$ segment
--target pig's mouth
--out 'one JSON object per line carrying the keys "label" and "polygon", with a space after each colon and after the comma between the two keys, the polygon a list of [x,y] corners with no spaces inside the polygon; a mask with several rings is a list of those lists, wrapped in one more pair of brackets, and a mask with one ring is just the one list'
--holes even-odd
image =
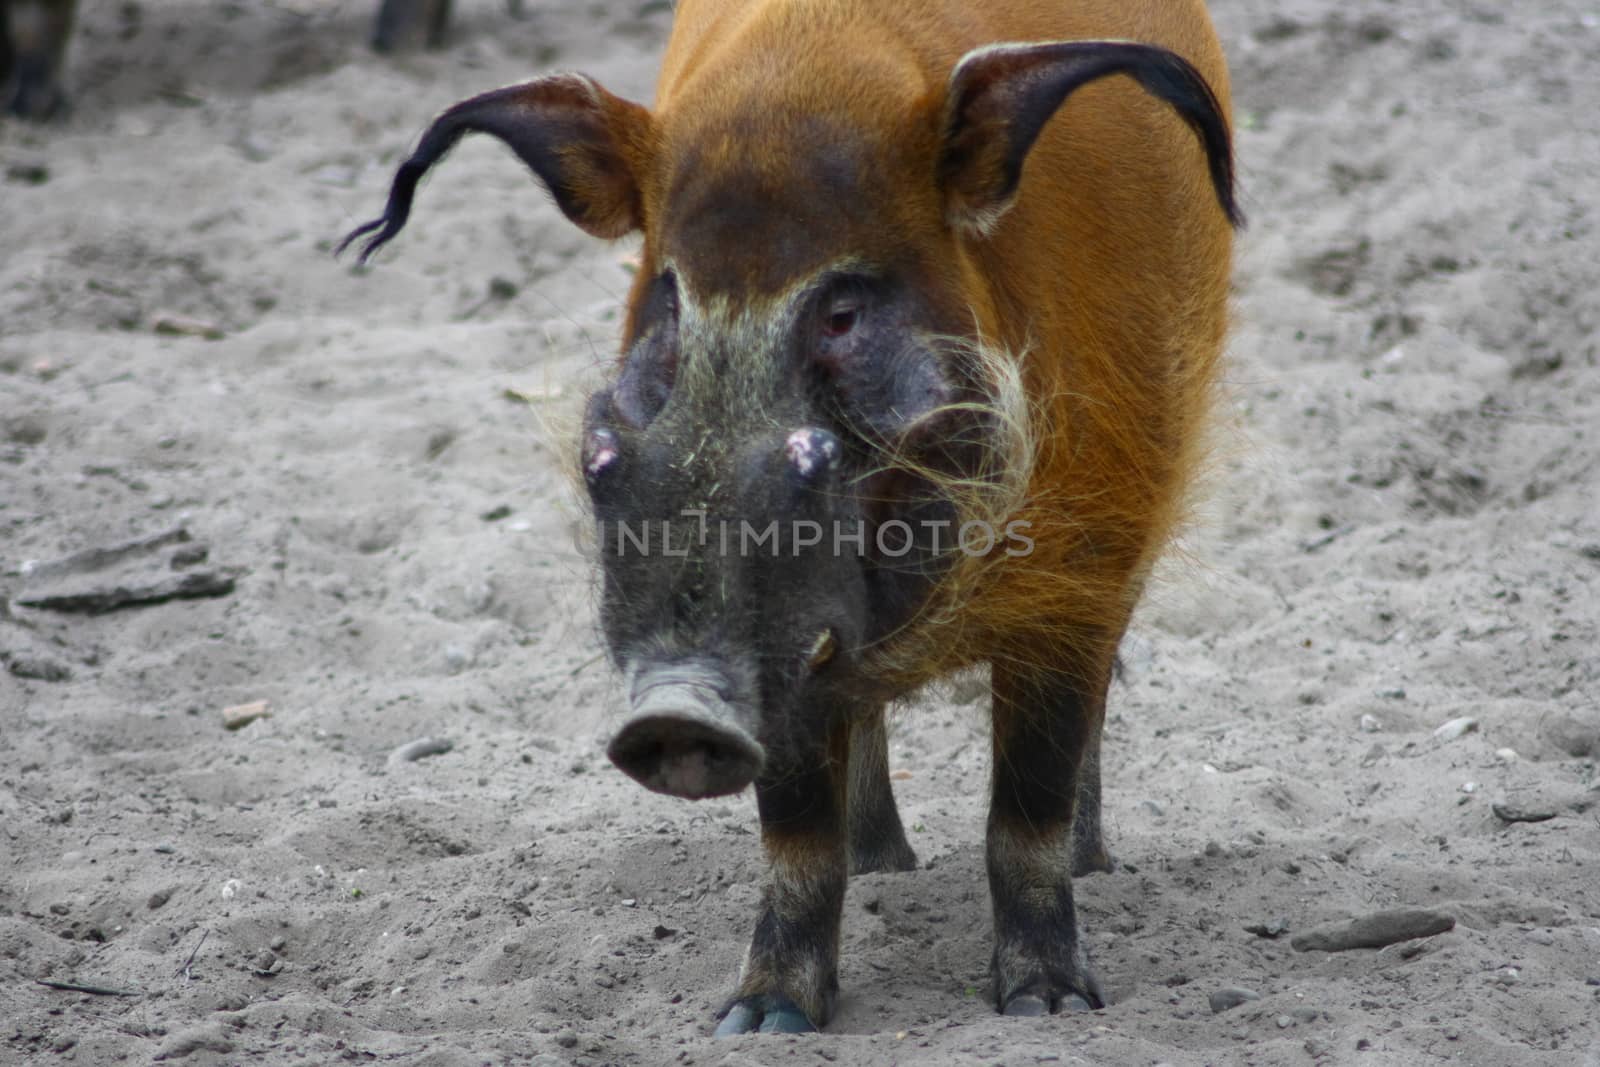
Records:
{"label": "pig's mouth", "polygon": [[723,697],[721,678],[707,668],[696,664],[671,664],[632,674],[631,713],[608,747],[608,756],[620,769],[650,790],[693,800],[736,793],[752,782],[761,771],[766,754],[751,729],[751,713]]}

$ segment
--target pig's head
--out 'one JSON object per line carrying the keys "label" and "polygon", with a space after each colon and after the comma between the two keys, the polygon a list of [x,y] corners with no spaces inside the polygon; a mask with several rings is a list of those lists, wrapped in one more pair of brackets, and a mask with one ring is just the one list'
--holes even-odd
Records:
{"label": "pig's head", "polygon": [[[1015,199],[1026,154],[1055,107],[1078,86],[1107,74],[1128,73],[1186,118],[1210,148],[1227,145],[1226,126],[1205,83],[1182,60],[1158,49],[1113,42],[992,46],[963,58],[945,85],[927,85],[915,63],[866,50],[804,57],[775,39],[757,61],[720,52],[696,69],[671,68],[656,113],[614,96],[583,76],[558,75],[472,98],[441,115],[396,175],[385,214],[346,239],[369,235],[363,259],[404,226],[418,179],[467,131],[495,134],[532,167],[569,219],[600,238],[642,231],[644,242],[613,382],[590,399],[582,432],[581,470],[599,529],[605,639],[627,680],[628,718],[609,748],[613,761],[651,789],[692,798],[734,793],[796,748],[814,752],[830,721],[893,694],[889,651],[949,607],[943,596],[974,556],[955,547],[962,523],[1002,523],[1027,489],[1031,457],[1020,361],[991,347],[1000,316],[967,244],[989,232]],[[1226,152],[1211,152],[1214,182],[1232,197]]]}
{"label": "pig's head", "polygon": [[[769,754],[814,748],[829,718],[884,695],[870,653],[907,622],[947,563],[925,545],[902,550],[923,517],[951,520],[954,512],[900,465],[885,462],[942,424],[954,424],[967,383],[947,373],[942,344],[919,329],[889,282],[828,275],[757,311],[697,299],[670,267],[651,278],[616,384],[591,397],[583,432],[581,467],[596,518],[603,579],[602,621],[608,645],[625,674],[632,711],[608,750],[614,763],[653,790],[694,798],[738,791],[756,776]],[[853,343],[881,367],[870,390],[854,392],[826,356]],[[907,522],[882,547],[879,535],[892,518]]]}

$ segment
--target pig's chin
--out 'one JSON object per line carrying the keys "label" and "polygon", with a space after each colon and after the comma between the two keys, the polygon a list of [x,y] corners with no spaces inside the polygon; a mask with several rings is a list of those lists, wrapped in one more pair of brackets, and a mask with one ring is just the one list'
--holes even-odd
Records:
{"label": "pig's chin", "polygon": [[620,769],[652,791],[694,800],[737,793],[755,780],[765,763],[765,752],[753,733],[753,714],[722,698],[720,680],[700,666],[673,664],[634,674],[631,687],[631,713],[608,747],[608,756]]}

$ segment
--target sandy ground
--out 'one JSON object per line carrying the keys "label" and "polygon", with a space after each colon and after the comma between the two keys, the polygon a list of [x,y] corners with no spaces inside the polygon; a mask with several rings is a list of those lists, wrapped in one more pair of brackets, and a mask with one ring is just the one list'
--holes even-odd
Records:
{"label": "sandy ground", "polygon": [[[594,634],[591,573],[571,534],[579,513],[560,461],[557,427],[613,350],[626,251],[581,236],[498,145],[465,143],[423,194],[414,224],[368,273],[330,259],[329,240],[376,211],[393,165],[431,114],[461,96],[557,67],[585,69],[621,93],[647,99],[671,11],[664,2],[530,3],[518,19],[498,0],[466,0],[448,52],[391,63],[366,51],[367,1],[88,3],[71,62],[78,109],[55,129],[0,124],[0,486],[0,747],[0,1062],[220,1064],[1327,1063],[1600,1064],[1600,181],[1600,8],[1587,0],[1508,5],[1470,0],[1215,0],[1234,70],[1247,209],[1229,387],[1238,429],[1218,463],[1204,516],[1136,624],[1108,733],[1106,811],[1120,870],[1079,882],[1082,922],[1115,1003],[1096,1015],[1002,1021],[984,1003],[989,921],[981,852],[985,697],[971,684],[919,699],[900,715],[892,745],[902,807],[926,870],[858,879],[848,892],[840,1013],[826,1035],[711,1042],[708,1029],[744,945],[762,870],[750,797],[694,805],[644,793],[602,758],[617,691]],[[1289,935],[1400,906],[1437,908],[1457,920],[1452,932],[1379,950],[1296,952]],[[27,599],[208,576],[231,593],[86,617],[22,605]],[[182,528],[189,534],[109,562],[72,555]],[[451,751],[408,763],[390,753],[424,736],[450,740]],[[229,732],[221,709],[257,701],[271,715]],[[1210,995],[1242,986],[1261,998],[1214,1015]],[[50,988],[37,978],[138,993],[119,998]],[[1476,727],[1450,740],[1434,730],[1464,716]]]}

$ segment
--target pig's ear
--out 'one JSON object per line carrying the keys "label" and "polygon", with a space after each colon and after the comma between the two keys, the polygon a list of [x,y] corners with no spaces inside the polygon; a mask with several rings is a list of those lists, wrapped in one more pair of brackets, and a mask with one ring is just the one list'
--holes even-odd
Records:
{"label": "pig's ear", "polygon": [[401,165],[395,176],[383,216],[354,230],[341,242],[336,253],[365,236],[359,258],[363,262],[398,233],[406,223],[419,179],[468,132],[490,133],[512,148],[546,185],[562,211],[584,231],[601,238],[617,238],[640,227],[642,220],[638,176],[647,157],[652,134],[652,119],[646,108],[612,95],[586,76],[562,73],[483,94],[453,105],[427,129],[413,154]]}
{"label": "pig's ear", "polygon": [[1118,41],[1075,41],[992,45],[969,52],[955,66],[948,86],[938,175],[948,221],[957,228],[987,234],[1014,201],[1027,156],[1048,119],[1076,89],[1101,78],[1119,74],[1131,76],[1148,92],[1171,106],[1198,135],[1207,154],[1211,179],[1223,212],[1234,226],[1243,221],[1234,196],[1233,160],[1228,122],[1214,93],[1199,72],[1179,55],[1158,47]]}

